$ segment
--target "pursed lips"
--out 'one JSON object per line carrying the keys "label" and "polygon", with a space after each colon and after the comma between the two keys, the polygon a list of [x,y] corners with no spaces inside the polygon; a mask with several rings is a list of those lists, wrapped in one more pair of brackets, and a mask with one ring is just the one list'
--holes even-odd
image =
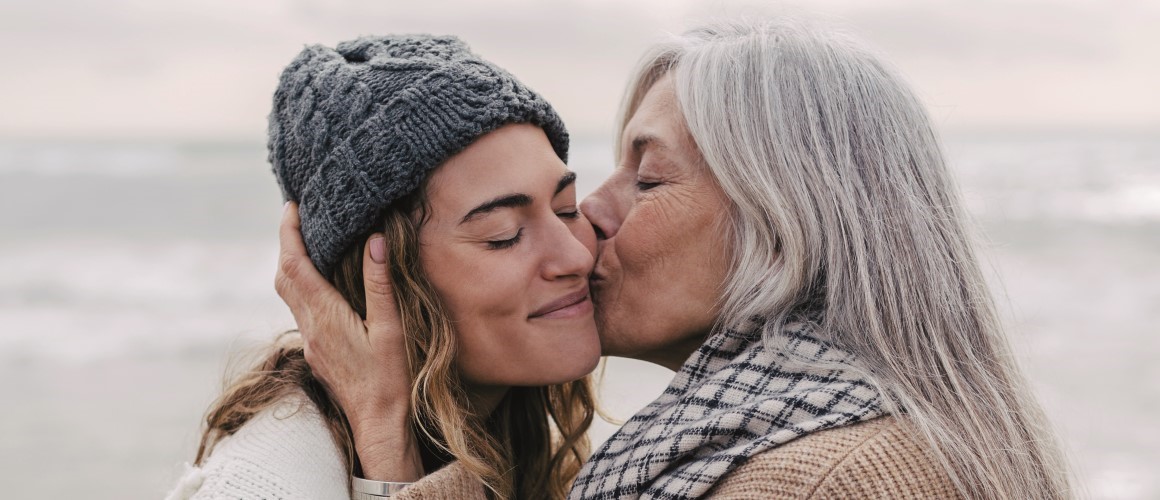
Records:
{"label": "pursed lips", "polygon": [[590,289],[590,293],[595,304],[597,293],[608,285],[607,279],[605,274],[600,271],[599,261],[588,277],[588,284]]}
{"label": "pursed lips", "polygon": [[597,259],[589,275],[588,279],[590,283],[594,283],[605,280],[604,274],[601,271],[601,260]]}

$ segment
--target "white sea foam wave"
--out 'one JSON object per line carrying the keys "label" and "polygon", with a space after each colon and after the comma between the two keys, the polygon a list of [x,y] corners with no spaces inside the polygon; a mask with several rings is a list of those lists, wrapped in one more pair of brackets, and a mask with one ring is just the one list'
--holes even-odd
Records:
{"label": "white sea foam wave", "polygon": [[75,362],[148,354],[177,354],[225,342],[242,335],[267,336],[294,326],[291,316],[272,288],[276,244],[220,244],[191,242],[151,243],[50,241],[0,249],[0,360],[39,359]]}
{"label": "white sea foam wave", "polygon": [[1087,222],[1094,223],[1128,223],[1160,221],[1160,184],[1123,184],[1097,189],[1063,189],[1047,191],[1040,189],[1015,189],[967,190],[965,196],[969,211],[978,217],[993,221],[1026,221],[1030,220]]}
{"label": "white sea foam wave", "polygon": [[26,241],[23,245],[0,248],[0,306],[32,303],[94,305],[133,305],[145,307],[167,304],[244,304],[267,297],[271,293],[276,260],[276,242],[271,241],[260,244],[186,241],[130,242],[52,239]]}
{"label": "white sea foam wave", "polygon": [[134,144],[120,145],[73,143],[55,143],[51,144],[0,144],[0,173],[10,173],[23,172],[54,176],[73,174],[98,174],[120,176],[133,176],[173,172],[181,162],[181,152],[172,146],[163,144],[147,145]]}

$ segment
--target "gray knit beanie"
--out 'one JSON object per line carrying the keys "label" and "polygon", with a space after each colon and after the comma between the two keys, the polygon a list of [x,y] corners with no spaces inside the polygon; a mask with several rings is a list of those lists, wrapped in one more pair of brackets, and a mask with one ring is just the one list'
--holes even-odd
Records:
{"label": "gray knit beanie", "polygon": [[480,58],[455,36],[394,35],[343,41],[334,49],[318,45],[306,47],[282,73],[269,119],[269,158],[285,199],[298,202],[302,234],[312,262],[327,277],[346,251],[376,227],[385,208],[414,191],[433,169],[483,135],[508,123],[531,123],[543,128],[558,157],[567,161],[568,132],[550,104],[504,70]]}

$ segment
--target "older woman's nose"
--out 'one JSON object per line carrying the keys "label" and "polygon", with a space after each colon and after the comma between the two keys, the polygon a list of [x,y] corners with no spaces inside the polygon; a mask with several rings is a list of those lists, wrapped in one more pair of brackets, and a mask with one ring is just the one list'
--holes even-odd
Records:
{"label": "older woman's nose", "polygon": [[603,240],[614,237],[618,230],[622,219],[618,215],[614,204],[610,198],[606,183],[583,200],[580,205],[581,211],[592,225],[599,240]]}

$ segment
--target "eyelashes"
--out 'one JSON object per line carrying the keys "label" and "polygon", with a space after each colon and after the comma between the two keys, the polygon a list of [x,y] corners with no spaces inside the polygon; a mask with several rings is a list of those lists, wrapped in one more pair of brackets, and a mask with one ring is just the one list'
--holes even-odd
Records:
{"label": "eyelashes", "polygon": [[[486,242],[488,249],[493,250],[500,250],[510,248],[514,246],[520,242],[524,233],[524,229],[520,228],[512,238],[500,240],[494,240]],[[556,214],[559,218],[570,221],[576,220],[580,218],[580,212],[578,209],[566,212],[559,212]]]}
{"label": "eyelashes", "polygon": [[523,228],[520,228],[517,232],[515,236],[509,239],[488,241],[487,244],[489,249],[493,250],[497,250],[509,248],[517,244],[522,238],[523,232]]}

